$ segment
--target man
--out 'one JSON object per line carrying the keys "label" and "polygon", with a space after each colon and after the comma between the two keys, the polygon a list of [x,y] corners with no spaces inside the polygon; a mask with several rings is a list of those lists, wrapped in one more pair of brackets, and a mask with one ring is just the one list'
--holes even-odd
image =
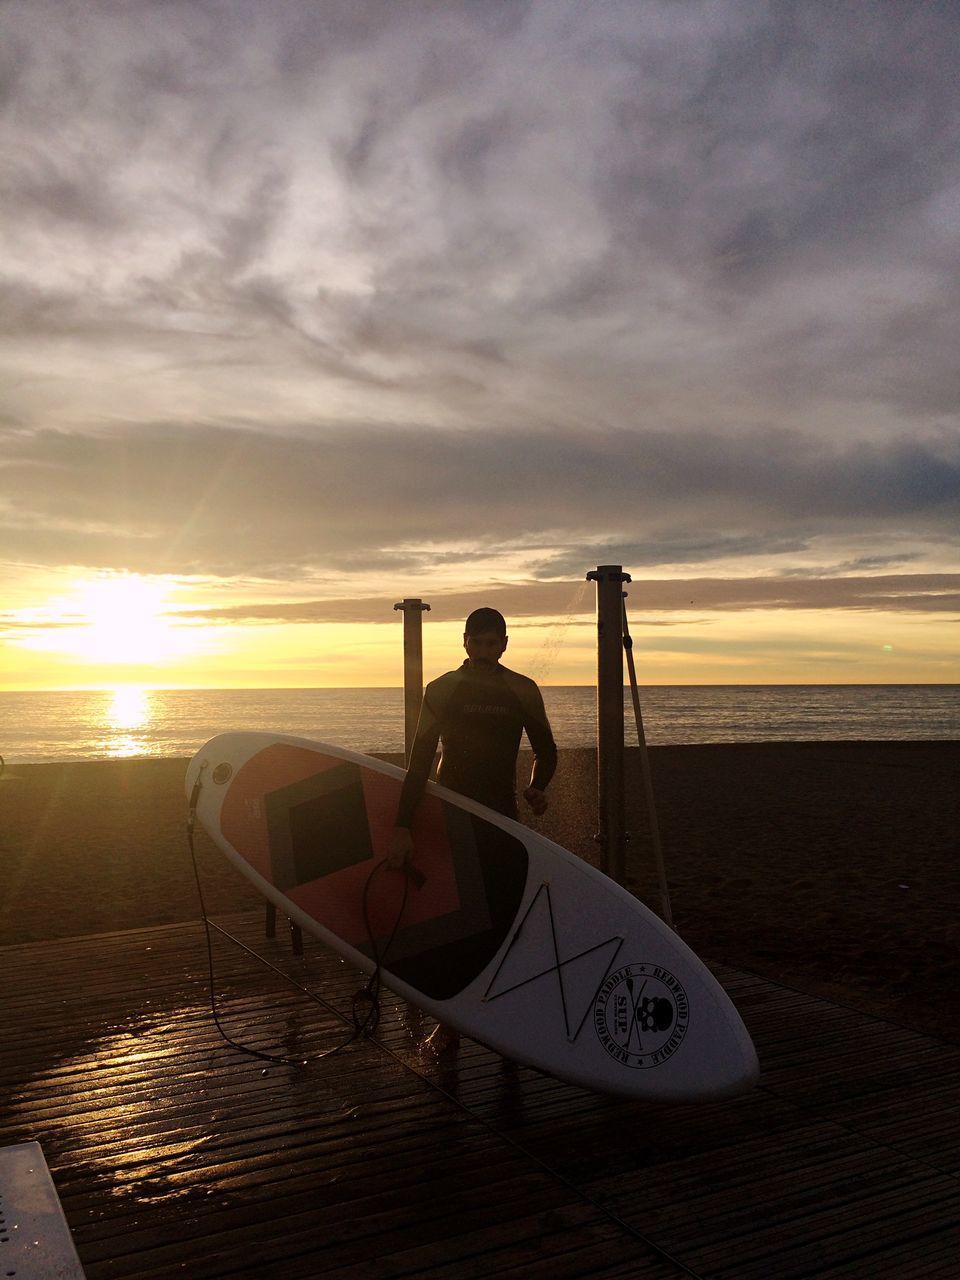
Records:
{"label": "man", "polygon": [[[523,799],[535,815],[542,815],[548,807],[546,789],[556,769],[557,750],[536,682],[499,664],[508,643],[505,619],[495,608],[478,608],[466,620],[463,642],[467,657],[461,666],[426,685],[415,739],[398,806],[396,824],[387,855],[388,866],[401,868],[414,851],[410,827],[432,766],[438,743],[442,746],[436,781],[513,819],[519,817],[515,785],[517,759],[522,735],[525,730],[535,757],[529,784],[523,792]],[[440,1025],[428,1043],[436,1052],[456,1043],[456,1034]]]}
{"label": "man", "polygon": [[440,742],[442,749],[437,782],[516,820],[518,815],[515,785],[516,764],[522,733],[526,732],[535,756],[530,782],[522,796],[534,814],[541,815],[547,808],[546,788],[556,769],[557,751],[536,682],[499,664],[508,643],[505,619],[496,609],[482,608],[473,611],[466,621],[463,642],[467,657],[460,667],[429,683],[424,694],[416,736],[398,807],[396,826],[388,856],[389,865],[399,868],[414,851],[409,829]]}

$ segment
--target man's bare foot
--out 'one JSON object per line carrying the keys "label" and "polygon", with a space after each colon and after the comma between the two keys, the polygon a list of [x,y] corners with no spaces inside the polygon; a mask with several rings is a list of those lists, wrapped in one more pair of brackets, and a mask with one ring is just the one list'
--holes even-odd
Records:
{"label": "man's bare foot", "polygon": [[459,1048],[460,1040],[460,1032],[441,1023],[434,1030],[422,1043],[422,1049],[436,1056],[454,1052]]}

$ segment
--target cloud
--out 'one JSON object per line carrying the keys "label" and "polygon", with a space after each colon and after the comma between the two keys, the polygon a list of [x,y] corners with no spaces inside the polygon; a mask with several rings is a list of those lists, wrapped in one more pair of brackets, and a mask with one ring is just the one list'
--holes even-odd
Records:
{"label": "cloud", "polygon": [[945,202],[960,176],[954,145],[960,118],[953,80],[960,20],[943,5],[916,11],[904,42],[902,16],[885,5],[859,5],[855,18],[826,4],[751,10],[732,3],[683,13],[673,4],[583,6],[552,0],[526,5],[414,4],[341,4],[139,3],[123,18],[110,3],[75,7],[36,0],[6,9],[18,57],[7,134],[14,162],[4,169],[6,275],[36,327],[168,353],[187,361],[199,352],[185,337],[205,334],[207,395],[230,402],[231,354],[284,364],[285,378],[332,388],[352,416],[375,385],[394,420],[409,420],[424,401],[447,424],[497,420],[507,404],[630,424],[641,403],[686,425],[683,400],[728,420],[840,397],[869,405],[877,398],[919,415],[956,410],[957,295],[945,268],[955,259],[956,227]]}
{"label": "cloud", "polygon": [[[674,580],[633,580],[626,588],[631,612],[642,611],[644,625],[662,625],[664,619],[648,619],[647,614],[758,610],[842,610],[960,614],[960,574],[944,574],[778,580],[709,578]],[[181,611],[181,617],[195,621],[250,624],[331,623],[396,623],[393,596],[371,596],[358,598],[251,604]],[[461,621],[480,601],[501,610],[509,620],[533,617],[540,619],[561,615],[570,607],[571,583],[526,582],[508,585],[484,584],[469,592],[440,592],[427,595],[431,622]],[[577,616],[593,615],[595,604],[592,587],[576,610]]]}
{"label": "cloud", "polygon": [[[947,438],[879,445],[840,442],[828,450],[789,434],[768,432],[722,440],[707,432],[679,437],[663,431],[575,433],[524,431],[457,436],[422,430],[304,428],[299,438],[222,427],[168,423],[123,433],[7,432],[0,477],[5,540],[34,562],[59,562],[68,539],[71,563],[163,573],[260,574],[334,573],[376,560],[387,570],[419,570],[522,547],[541,577],[561,577],[592,561],[649,564],[718,559],[751,553],[772,556],[807,547],[815,537],[863,526],[956,540],[955,514],[960,496],[960,442]],[[676,534],[679,510],[687,511],[697,534]]]}

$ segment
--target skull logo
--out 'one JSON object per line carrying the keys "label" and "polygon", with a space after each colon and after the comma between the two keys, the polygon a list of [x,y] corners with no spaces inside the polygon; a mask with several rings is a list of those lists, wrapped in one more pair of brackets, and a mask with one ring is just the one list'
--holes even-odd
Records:
{"label": "skull logo", "polygon": [[643,997],[638,1012],[638,1020],[641,1030],[645,1032],[657,1031],[661,1032],[667,1030],[672,1024],[674,1017],[673,1005],[669,1000],[658,997]]}

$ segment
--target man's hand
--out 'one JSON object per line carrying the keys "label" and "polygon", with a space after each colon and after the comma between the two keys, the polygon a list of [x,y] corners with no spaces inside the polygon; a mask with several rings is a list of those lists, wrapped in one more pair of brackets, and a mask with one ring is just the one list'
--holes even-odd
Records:
{"label": "man's hand", "polygon": [[414,845],[410,830],[402,827],[395,827],[389,843],[385,860],[388,867],[395,869],[402,869],[414,852]]}
{"label": "man's hand", "polygon": [[548,800],[546,794],[542,791],[529,785],[523,793],[523,797],[535,816],[540,816],[545,813],[548,807]]}

